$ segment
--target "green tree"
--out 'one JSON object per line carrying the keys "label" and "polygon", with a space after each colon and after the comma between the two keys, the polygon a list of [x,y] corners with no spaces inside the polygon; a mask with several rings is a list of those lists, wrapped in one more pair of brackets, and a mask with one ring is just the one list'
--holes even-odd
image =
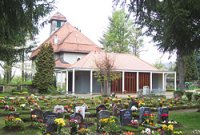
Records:
{"label": "green tree", "polygon": [[[183,56],[189,54],[200,47],[200,38],[199,34],[200,30],[200,0],[161,0],[133,0],[128,4],[129,11],[134,13],[136,19],[136,23],[147,28],[146,34],[153,36],[153,39],[161,51],[166,52],[170,52],[177,51],[177,62],[179,78],[179,88],[184,89],[184,79],[185,81],[184,72],[184,63]],[[118,4],[121,3],[126,4],[126,0],[115,0]]]}
{"label": "green tree", "polygon": [[195,55],[194,53],[191,54],[187,56],[184,56],[184,64],[185,68],[184,66],[185,72],[185,80],[186,82],[190,82],[196,80],[198,80],[198,71],[196,62]]}
{"label": "green tree", "polygon": [[3,45],[12,46],[17,46],[25,43],[25,38],[29,33],[32,36],[38,33],[38,24],[41,18],[45,16],[50,12],[53,10],[54,6],[53,7],[54,0],[1,0],[0,3],[0,45],[5,44]]}
{"label": "green tree", "polygon": [[157,69],[164,70],[166,69],[165,65],[160,61],[156,61],[154,65]]}
{"label": "green tree", "polygon": [[130,52],[130,47],[132,51],[133,49],[134,54],[138,55],[139,50],[139,46],[141,46],[142,40],[138,38],[141,36],[141,31],[135,28],[132,22],[127,15],[124,10],[120,10],[113,12],[113,13],[112,17],[109,18],[109,22],[110,22],[106,32],[100,40],[104,47],[107,52],[112,52],[125,53]]}
{"label": "green tree", "polygon": [[112,71],[114,70],[114,64],[115,60],[108,55],[110,54],[105,53],[101,60],[99,61],[95,61],[95,64],[98,69],[95,74],[95,76],[100,84],[101,84],[101,94],[103,95],[110,96],[111,92],[111,81],[120,78],[120,73]]}
{"label": "green tree", "polygon": [[33,85],[38,89],[40,93],[47,93],[49,88],[53,85],[54,77],[53,78],[55,64],[54,57],[53,49],[51,44],[44,44],[46,45],[42,45],[41,49],[36,59],[36,72],[34,77],[33,78]]}

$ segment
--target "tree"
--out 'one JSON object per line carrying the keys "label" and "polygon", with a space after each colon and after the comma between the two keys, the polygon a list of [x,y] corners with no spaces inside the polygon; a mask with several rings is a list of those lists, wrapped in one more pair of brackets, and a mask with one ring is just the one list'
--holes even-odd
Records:
{"label": "tree", "polygon": [[38,24],[41,18],[45,16],[50,12],[53,10],[54,6],[53,7],[54,0],[1,0],[0,3],[0,45],[5,44],[3,45],[12,46],[16,46],[21,45],[25,43],[25,38],[29,33],[32,36],[38,33]]}
{"label": "tree", "polygon": [[185,80],[186,82],[190,82],[196,80],[198,80],[198,71],[196,62],[195,55],[194,53],[193,53],[189,55],[184,57],[184,64],[185,68],[184,66],[185,72],[184,70],[185,74]]}
{"label": "tree", "polygon": [[157,69],[164,70],[166,69],[165,65],[160,61],[156,61],[156,63],[154,65]]}
{"label": "tree", "polygon": [[118,79],[120,76],[121,75],[117,72],[112,71],[114,70],[114,59],[109,56],[109,54],[105,53],[104,55],[103,53],[102,59],[97,61],[97,59],[95,62],[96,66],[98,69],[98,71],[96,71],[96,75],[95,75],[98,81],[101,85],[102,95],[110,96],[111,92],[111,81],[114,80]]}
{"label": "tree", "polygon": [[47,93],[49,88],[52,86],[53,86],[54,76],[53,78],[55,64],[54,57],[53,49],[51,44],[44,44],[43,46],[42,44],[41,50],[40,50],[36,59],[36,73],[34,77],[33,78],[33,85],[38,89],[40,93]]}
{"label": "tree", "polygon": [[[136,23],[143,27],[145,26],[147,29],[146,34],[153,36],[153,39],[161,51],[166,52],[171,52],[176,51],[177,55],[177,59],[178,63],[177,63],[179,75],[179,87],[184,90],[184,80],[185,82],[184,73],[184,61],[183,59],[184,55],[190,54],[192,52],[196,49],[199,49],[200,35],[199,36],[200,28],[200,0],[166,0],[162,1],[156,0],[132,0],[128,5],[129,11],[134,13],[136,19]],[[126,3],[126,0],[114,0],[118,3]]]}
{"label": "tree", "polygon": [[142,40],[138,38],[141,36],[141,31],[135,28],[134,25],[130,19],[129,19],[124,10],[118,10],[120,11],[115,11],[112,16],[112,17],[108,18],[110,23],[107,29],[107,31],[100,40],[104,47],[107,52],[112,52],[125,53],[130,52],[130,48],[133,50],[134,54],[138,55],[139,49],[139,48],[142,44],[141,43]]}

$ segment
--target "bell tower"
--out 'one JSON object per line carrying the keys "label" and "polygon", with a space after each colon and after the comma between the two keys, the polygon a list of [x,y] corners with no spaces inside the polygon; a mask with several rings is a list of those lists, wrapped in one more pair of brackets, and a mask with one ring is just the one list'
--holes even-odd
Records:
{"label": "bell tower", "polygon": [[49,21],[50,25],[50,35],[55,31],[61,27],[67,20],[65,16],[58,12],[56,12],[50,19]]}

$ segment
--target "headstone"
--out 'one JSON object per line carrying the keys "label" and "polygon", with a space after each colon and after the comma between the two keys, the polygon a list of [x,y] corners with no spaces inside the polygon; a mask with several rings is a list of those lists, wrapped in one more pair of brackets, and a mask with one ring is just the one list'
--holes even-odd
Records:
{"label": "headstone", "polygon": [[99,111],[104,110],[106,110],[107,109],[105,105],[102,104],[96,107],[96,115],[97,115]]}
{"label": "headstone", "polygon": [[70,119],[74,119],[78,121],[77,122],[78,124],[83,123],[83,116],[79,113],[75,113],[71,115],[70,118]]}
{"label": "headstone", "polygon": [[129,108],[130,110],[132,106],[134,106],[138,108],[138,102],[134,101],[136,100],[132,98],[129,104]]}
{"label": "headstone", "polygon": [[158,110],[158,121],[161,122],[165,121],[168,122],[168,118],[169,110],[167,107],[159,107]]}
{"label": "headstone", "polygon": [[46,125],[47,125],[46,129],[46,133],[51,133],[49,134],[53,133],[52,134],[57,131],[57,126],[54,121],[56,118],[56,116],[54,115],[49,115],[45,118],[47,118]]}
{"label": "headstone", "polygon": [[80,113],[82,116],[84,120],[85,117],[85,106],[76,106],[75,109],[75,113]]}
{"label": "headstone", "polygon": [[150,91],[149,86],[143,86],[143,93],[141,94],[145,95],[149,95],[150,93]]}
{"label": "headstone", "polygon": [[4,86],[0,85],[0,93],[4,92]]}
{"label": "headstone", "polygon": [[38,109],[33,109],[35,110],[31,111],[31,120],[36,121],[41,121],[42,123],[43,119],[43,114],[42,110]]}
{"label": "headstone", "polygon": [[118,108],[116,103],[113,103],[112,108],[112,114],[113,116],[117,116],[118,114]]}
{"label": "headstone", "polygon": [[8,119],[11,118],[19,118],[19,113],[13,112],[9,113],[8,114]]}
{"label": "headstone", "polygon": [[132,110],[128,109],[122,109],[124,110],[120,110],[120,120],[121,126],[131,125],[129,124],[131,124],[132,116]]}
{"label": "headstone", "polygon": [[110,118],[110,112],[106,110],[102,110],[98,112],[97,119],[97,129],[98,131],[100,127],[99,126],[99,120],[105,118]]}
{"label": "headstone", "polygon": [[48,117],[57,117],[57,114],[50,111],[47,111],[43,113],[44,123],[46,123],[48,119]]}
{"label": "headstone", "polygon": [[145,116],[149,116],[151,113],[151,111],[149,107],[140,107],[140,111],[139,118],[140,123],[144,122],[145,118]]}

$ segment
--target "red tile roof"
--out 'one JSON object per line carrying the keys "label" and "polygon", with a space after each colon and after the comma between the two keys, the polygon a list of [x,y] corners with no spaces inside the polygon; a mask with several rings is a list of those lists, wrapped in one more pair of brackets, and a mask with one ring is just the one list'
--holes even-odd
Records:
{"label": "red tile roof", "polygon": [[[107,53],[109,58],[113,60],[114,62],[114,69],[117,70],[122,70],[143,71],[159,71],[158,69],[144,61],[135,56],[131,54],[127,54],[113,53]],[[93,68],[91,69],[97,68],[95,62],[98,61],[96,62],[103,60],[103,59],[105,56],[105,52],[101,51],[102,52],[92,52],[87,55],[71,66],[68,68],[72,68],[89,69]]]}
{"label": "red tile roof", "polygon": [[62,62],[60,59],[57,59],[55,62],[55,68],[64,68],[65,69],[71,66],[71,64]]}
{"label": "red tile roof", "polygon": [[67,21],[66,17],[59,12],[57,12],[50,18],[49,22],[53,21],[51,20],[56,20]]}
{"label": "red tile roof", "polygon": [[[101,50],[101,48],[99,47],[93,42],[89,39],[83,34],[69,23],[65,23],[63,26],[56,31],[35,50],[33,51],[31,55],[31,59],[34,59],[37,55],[39,51],[41,46],[46,43],[51,43],[53,47],[55,53],[64,52],[73,52],[88,53],[92,51],[99,50]],[[56,35],[58,39],[58,44],[54,44],[54,39]]]}

